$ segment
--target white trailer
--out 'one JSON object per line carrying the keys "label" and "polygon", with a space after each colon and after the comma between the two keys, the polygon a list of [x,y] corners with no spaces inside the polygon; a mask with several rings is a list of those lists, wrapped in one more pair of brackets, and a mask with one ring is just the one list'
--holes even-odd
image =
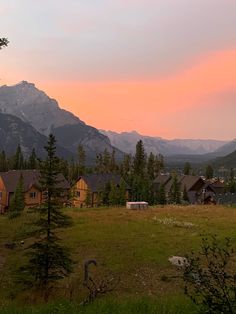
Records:
{"label": "white trailer", "polygon": [[147,209],[148,207],[148,203],[143,201],[141,202],[127,202],[126,204],[126,208],[129,209],[137,210],[140,209]]}

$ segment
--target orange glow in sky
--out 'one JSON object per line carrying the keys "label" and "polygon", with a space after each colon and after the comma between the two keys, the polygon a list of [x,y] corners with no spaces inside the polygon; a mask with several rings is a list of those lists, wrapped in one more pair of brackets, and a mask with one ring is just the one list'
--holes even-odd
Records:
{"label": "orange glow in sky", "polygon": [[[236,86],[236,50],[232,50],[206,56],[195,65],[183,71],[168,77],[161,80],[140,81],[100,82],[59,81],[47,82],[40,81],[37,85],[52,97],[57,99],[62,107],[71,111],[89,124],[98,128],[114,130],[115,131],[127,131],[135,129],[144,134],[148,134],[156,136],[160,135],[166,137],[185,136],[179,131],[175,130],[182,127],[178,123],[178,119],[184,111],[189,115],[189,121],[186,122],[188,126],[192,125],[194,117],[194,112],[201,107],[211,111],[217,106],[218,95],[225,92],[235,90]],[[176,120],[176,123],[169,125],[168,119],[173,122],[173,116]],[[222,103],[220,105],[222,112],[227,104]],[[222,138],[228,137],[221,133]],[[164,119],[167,123],[163,123]]]}
{"label": "orange glow in sky", "polygon": [[[142,134],[172,138],[212,138],[229,140],[236,137],[236,1],[212,0],[101,0],[86,1],[64,0],[37,1],[1,0],[0,11],[1,36],[7,37],[10,41],[9,47],[0,51],[0,84],[12,85],[24,80],[29,81],[58,101],[60,106],[72,112],[82,120],[96,128],[121,132],[135,130]],[[41,23],[36,22],[40,15]]]}

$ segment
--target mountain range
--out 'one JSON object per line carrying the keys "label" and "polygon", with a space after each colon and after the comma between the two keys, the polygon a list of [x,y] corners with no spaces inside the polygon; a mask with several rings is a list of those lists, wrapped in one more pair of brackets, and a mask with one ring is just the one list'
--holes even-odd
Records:
{"label": "mountain range", "polygon": [[11,86],[4,85],[0,87],[0,149],[4,149],[9,154],[14,153],[18,144],[20,144],[24,153],[28,156],[34,146],[39,155],[43,155],[43,148],[46,142],[48,134],[51,132],[56,136],[58,147],[58,153],[63,157],[68,159],[76,156],[78,145],[83,145],[86,152],[88,162],[91,164],[95,161],[97,154],[101,153],[106,149],[109,151],[115,150],[117,158],[121,159],[124,153],[129,153],[134,154],[137,141],[142,140],[147,153],[161,154],[175,162],[189,160],[203,161],[230,154],[236,150],[236,139],[230,142],[217,140],[185,139],[177,139],[169,140],[158,137],[145,136],[140,134],[135,131],[129,132],[118,133],[111,131],[98,130],[93,127],[88,125],[70,112],[61,108],[56,100],[51,98],[44,92],[38,89],[34,84],[23,81],[21,83]]}
{"label": "mountain range", "polygon": [[145,136],[138,133],[136,131],[119,133],[109,131],[99,130],[110,139],[112,145],[127,153],[133,154],[135,151],[136,144],[138,140],[142,140],[144,144],[145,149],[148,153],[152,152],[155,154],[161,154],[165,156],[182,155],[208,154],[220,149],[224,145],[229,144],[225,141],[216,140],[186,139],[177,139],[169,140],[158,137]]}

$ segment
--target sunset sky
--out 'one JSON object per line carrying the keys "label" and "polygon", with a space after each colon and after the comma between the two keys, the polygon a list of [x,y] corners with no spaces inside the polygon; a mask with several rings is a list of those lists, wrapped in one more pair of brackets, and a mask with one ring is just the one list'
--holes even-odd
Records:
{"label": "sunset sky", "polygon": [[98,128],[120,132],[135,130],[143,134],[168,138],[202,138],[231,139],[236,138],[236,0],[43,0],[39,1],[29,0],[0,0],[0,37],[9,37],[10,46],[0,52],[0,85],[11,85],[23,80],[35,83],[37,87],[43,90],[51,97],[57,99],[61,107],[74,113],[87,123]]}

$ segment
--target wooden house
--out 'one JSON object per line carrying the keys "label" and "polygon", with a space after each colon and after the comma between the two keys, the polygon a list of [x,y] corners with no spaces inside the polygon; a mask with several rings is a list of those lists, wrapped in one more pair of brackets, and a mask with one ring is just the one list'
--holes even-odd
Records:
{"label": "wooden house", "polygon": [[[90,201],[90,206],[95,206],[99,205],[101,201],[100,196],[101,193],[105,188],[108,183],[113,184],[119,188],[123,179],[120,175],[110,174],[87,174],[89,175],[80,176],[75,184],[72,189],[73,197],[73,205],[76,207],[82,207],[88,205],[87,200],[89,195]],[[129,198],[129,188],[127,184],[123,181],[125,185],[126,191],[126,200],[130,199]]]}
{"label": "wooden house", "polygon": [[[189,201],[192,204],[200,204],[210,202],[214,203],[215,195],[216,194],[214,189],[209,183],[204,181],[202,177],[198,176],[186,175],[177,175],[177,181],[180,187],[180,191],[183,195],[184,190],[186,190]],[[168,200],[173,182],[173,177],[169,174],[160,174],[154,181],[154,188],[157,193],[161,185],[163,185],[165,189],[167,200]]]}
{"label": "wooden house", "polygon": [[[22,175],[23,181],[23,186],[25,202],[25,207],[34,207],[40,205],[43,201],[44,191],[41,190],[40,183],[40,171],[36,170],[11,170],[7,172],[0,173],[0,212],[3,213],[8,209],[12,198],[16,189],[17,183]],[[66,192],[61,195],[62,202],[66,202],[69,194],[70,188],[69,184],[61,173],[58,177],[58,185]]]}

